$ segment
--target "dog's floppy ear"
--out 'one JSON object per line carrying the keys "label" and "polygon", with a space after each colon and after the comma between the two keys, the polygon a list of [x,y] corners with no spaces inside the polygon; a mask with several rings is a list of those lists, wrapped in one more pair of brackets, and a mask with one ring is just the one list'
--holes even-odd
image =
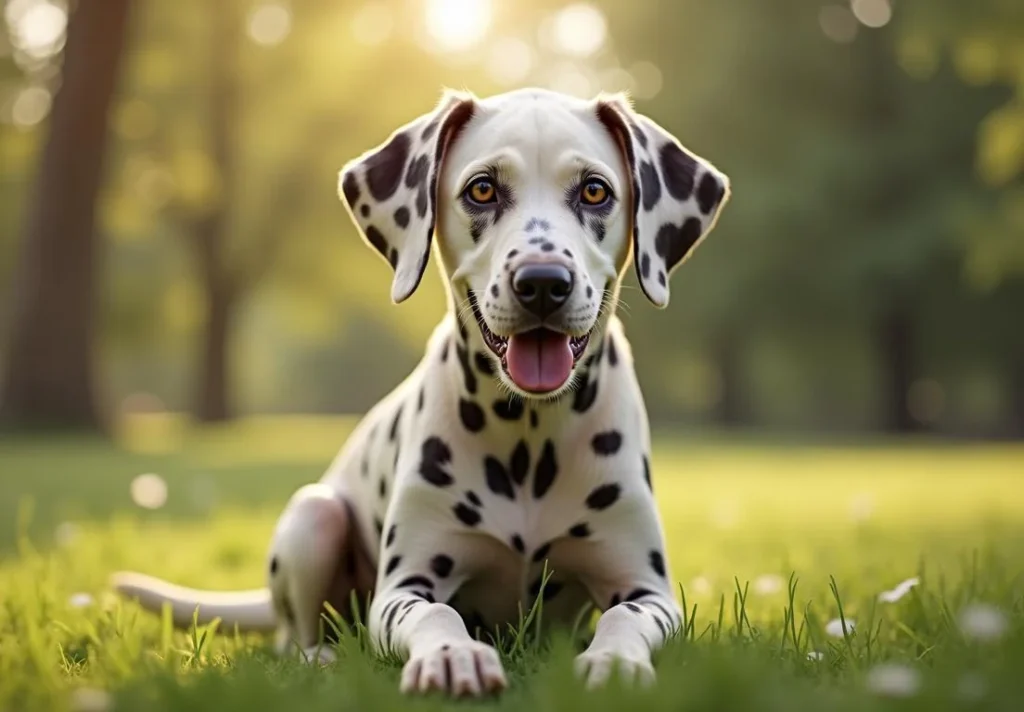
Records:
{"label": "dog's floppy ear", "polygon": [[669,279],[676,268],[684,262],[713,227],[730,193],[729,178],[706,160],[683,148],[678,140],[655,122],[635,112],[622,95],[600,96],[596,101],[597,117],[619,141],[631,173],[633,220],[633,258],[641,287],[648,299],[659,308],[667,306],[669,299]]}
{"label": "dog's floppy ear", "polygon": [[338,191],[363,239],[395,269],[391,296],[395,304],[404,301],[415,291],[423,275],[429,256],[436,221],[438,173],[447,147],[456,134],[472,117],[475,105],[472,96],[448,91],[435,109],[395,130],[384,143],[347,163],[340,171]]}

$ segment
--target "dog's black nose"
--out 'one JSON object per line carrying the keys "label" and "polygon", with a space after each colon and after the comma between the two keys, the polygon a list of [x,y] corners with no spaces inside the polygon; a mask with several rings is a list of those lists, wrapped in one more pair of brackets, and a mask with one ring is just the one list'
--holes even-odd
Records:
{"label": "dog's black nose", "polygon": [[546,263],[548,264],[527,264],[516,270],[512,277],[512,288],[519,302],[529,311],[538,317],[543,319],[555,312],[570,296],[573,286],[573,275],[564,265]]}

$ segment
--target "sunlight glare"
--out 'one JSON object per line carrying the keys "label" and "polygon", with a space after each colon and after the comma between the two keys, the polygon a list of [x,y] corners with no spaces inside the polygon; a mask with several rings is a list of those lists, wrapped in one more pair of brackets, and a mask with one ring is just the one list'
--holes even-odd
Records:
{"label": "sunlight glare", "polygon": [[24,89],[18,94],[13,103],[11,110],[11,119],[13,124],[20,128],[31,128],[45,119],[49,112],[52,98],[50,92],[43,87],[33,86]]}
{"label": "sunlight glare", "polygon": [[10,0],[5,7],[5,19],[11,31],[13,45],[27,55],[34,59],[45,59],[51,57],[62,49],[67,25],[67,12],[62,6],[48,0]]}
{"label": "sunlight glare", "polygon": [[426,13],[426,29],[438,48],[445,51],[459,51],[468,49],[481,41],[488,30],[492,19],[492,9],[491,0],[427,0]]}
{"label": "sunlight glare", "polygon": [[591,4],[579,3],[564,8],[554,17],[553,38],[562,52],[575,56],[584,57],[591,55],[598,51],[605,42],[607,31],[607,22],[602,12]]}
{"label": "sunlight glare", "polygon": [[849,8],[838,4],[822,6],[819,12],[819,25],[827,38],[837,43],[844,44],[850,43],[855,39],[858,29],[857,20]]}

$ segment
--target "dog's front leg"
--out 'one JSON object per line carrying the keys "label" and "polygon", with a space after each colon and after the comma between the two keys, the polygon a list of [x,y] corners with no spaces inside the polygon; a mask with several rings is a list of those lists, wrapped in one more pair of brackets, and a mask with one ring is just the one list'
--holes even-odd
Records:
{"label": "dog's front leg", "polygon": [[[617,542],[613,548],[592,541],[594,557],[580,556],[586,570],[580,577],[597,601],[607,607],[598,619],[594,637],[586,650],[575,661],[576,673],[592,688],[605,684],[617,667],[625,679],[647,684],[655,679],[652,656],[682,624],[682,610],[672,593],[664,552],[664,543],[652,501],[640,494],[631,502],[622,502],[618,518],[611,516],[599,526],[595,523],[594,532],[601,531],[607,542]],[[603,550],[606,556],[595,556]]]}
{"label": "dog's front leg", "polygon": [[426,496],[412,492],[402,492],[389,510],[376,590],[369,612],[369,633],[379,652],[396,654],[405,660],[401,678],[401,690],[405,693],[422,693],[437,689],[458,696],[476,696],[503,689],[507,682],[497,651],[491,646],[472,639],[459,612],[446,603],[473,571],[477,545],[474,538],[432,519],[433,508],[425,504]]}

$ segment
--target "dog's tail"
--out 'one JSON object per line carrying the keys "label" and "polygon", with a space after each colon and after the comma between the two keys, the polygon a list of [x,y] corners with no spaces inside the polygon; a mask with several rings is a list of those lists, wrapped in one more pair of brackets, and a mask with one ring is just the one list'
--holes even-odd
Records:
{"label": "dog's tail", "polygon": [[217,618],[221,619],[221,630],[232,630],[236,628],[241,632],[268,632],[274,630],[276,622],[269,589],[265,588],[235,591],[210,591],[182,587],[160,579],[133,572],[120,572],[113,575],[111,581],[113,589],[126,598],[137,600],[143,609],[157,613],[161,612],[165,603],[170,605],[172,621],[176,627],[187,628],[195,621],[204,626]]}

